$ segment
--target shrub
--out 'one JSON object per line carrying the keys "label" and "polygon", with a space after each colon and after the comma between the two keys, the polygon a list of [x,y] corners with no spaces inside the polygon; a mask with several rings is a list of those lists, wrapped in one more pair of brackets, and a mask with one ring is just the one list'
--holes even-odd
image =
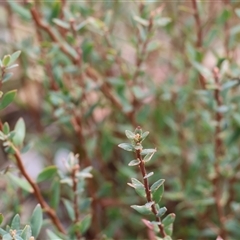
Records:
{"label": "shrub", "polygon": [[[151,215],[142,221],[141,215],[130,207],[138,208],[147,203],[147,208],[154,206],[159,212],[165,205],[169,213],[176,214],[172,239],[239,239],[239,153],[239,63],[238,59],[239,17],[239,3],[226,0],[221,2],[208,1],[174,2],[152,2],[146,1],[125,3],[117,1],[96,2],[46,1],[25,1],[8,1],[0,5],[1,43],[0,53],[1,57],[0,106],[2,151],[0,159],[1,181],[0,217],[2,224],[1,236],[17,233],[19,239],[27,227],[25,238],[37,237],[29,220],[35,207],[43,209],[43,220],[38,239],[147,239],[155,239],[165,234],[154,234],[154,225],[162,226],[163,222]],[[154,172],[149,181],[151,187],[163,177],[165,192],[160,203],[141,197],[147,189],[147,184],[140,188],[141,196],[136,195],[127,185],[128,179],[132,179],[130,185],[137,189],[139,174],[133,167],[128,166],[129,154],[117,148],[124,138],[124,131],[129,128],[132,132],[139,125],[152,133],[144,142],[144,146],[155,146],[158,150],[146,167],[148,172]],[[138,156],[130,165],[142,163]],[[128,137],[133,135],[127,131]]]}

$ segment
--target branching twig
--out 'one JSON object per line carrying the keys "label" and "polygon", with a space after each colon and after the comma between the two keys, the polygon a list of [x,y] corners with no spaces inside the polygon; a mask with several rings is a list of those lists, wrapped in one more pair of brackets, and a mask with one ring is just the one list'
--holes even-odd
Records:
{"label": "branching twig", "polygon": [[[25,178],[31,186],[33,189],[33,193],[37,199],[44,211],[48,214],[51,219],[53,223],[61,233],[66,234],[66,232],[63,226],[58,218],[54,209],[52,209],[44,199],[38,186],[32,179],[26,171],[26,170],[23,164],[19,150],[13,145],[11,145],[15,153],[14,154],[14,158],[15,156],[17,166],[21,173]],[[0,129],[2,132],[3,126],[1,120],[0,123]]]}
{"label": "branching twig", "polygon": [[78,56],[80,55],[74,56],[70,53],[66,47],[59,39],[57,35],[56,35],[48,24],[44,22],[43,21],[39,15],[38,10],[37,12],[36,8],[33,7],[30,9],[32,17],[37,27],[37,29],[41,29],[48,33],[53,42],[59,43],[58,44],[62,52],[67,55],[70,59],[72,59],[74,64],[79,65],[81,61],[81,58]]}

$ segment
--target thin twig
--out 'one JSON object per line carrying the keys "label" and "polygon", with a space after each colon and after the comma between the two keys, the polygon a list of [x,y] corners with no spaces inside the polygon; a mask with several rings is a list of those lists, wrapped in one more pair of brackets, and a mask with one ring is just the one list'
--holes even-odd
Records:
{"label": "thin twig", "polygon": [[55,34],[50,26],[42,20],[36,8],[32,7],[30,10],[32,17],[37,27],[37,29],[39,28],[43,30],[48,33],[48,34],[53,42],[56,42],[59,46],[62,52],[68,56],[72,60],[74,64],[79,65],[81,61],[81,57],[80,59],[79,55],[73,56],[66,47],[59,39],[57,35]]}
{"label": "thin twig", "polygon": [[[144,186],[147,199],[147,202],[151,202],[153,201],[152,199],[151,192],[149,187],[148,178],[145,178],[146,174],[145,164],[142,158],[141,154],[141,150],[136,150],[136,158],[140,160],[139,167],[140,168],[144,183]],[[159,223],[158,226],[160,232],[163,238],[167,236],[165,232],[164,227],[161,222],[161,218],[156,216],[157,215],[157,211],[155,203],[154,202],[151,206],[151,210],[156,217],[156,221]]]}
{"label": "thin twig", "polygon": [[[215,151],[215,161],[214,165],[216,177],[212,180],[214,188],[213,196],[215,200],[217,210],[217,214],[219,219],[220,227],[220,231],[219,233],[221,237],[225,240],[227,240],[227,232],[225,228],[225,226],[224,207],[222,206],[221,199],[222,192],[221,191],[221,182],[220,163],[220,159],[224,153],[224,147],[223,142],[220,136],[221,130],[221,122],[223,118],[222,114],[218,111],[216,111],[215,117],[216,125],[217,123],[215,130],[215,138],[214,136],[215,141],[214,145]],[[214,93],[214,97],[217,105],[217,108],[221,106],[222,105],[221,90],[220,79],[219,74],[219,70],[216,66],[213,70],[214,80],[215,80],[216,88]]]}
{"label": "thin twig", "polygon": [[14,150],[14,157],[15,157],[18,168],[22,174],[26,179],[33,189],[35,197],[37,198],[41,206],[51,219],[53,223],[61,233],[66,234],[66,232],[63,226],[57,216],[55,210],[50,207],[44,199],[38,186],[31,178],[28,173],[27,173],[23,164],[19,150],[14,146],[12,146]]}
{"label": "thin twig", "polygon": [[[15,153],[14,154],[18,168],[22,174],[31,186],[33,189],[33,193],[37,199],[43,209],[49,216],[53,223],[61,233],[66,234],[66,232],[64,228],[56,214],[55,210],[50,207],[44,199],[38,186],[32,179],[26,171],[26,170],[23,164],[19,150],[13,145],[11,145]],[[0,121],[0,131],[2,131],[3,127],[2,121]]]}

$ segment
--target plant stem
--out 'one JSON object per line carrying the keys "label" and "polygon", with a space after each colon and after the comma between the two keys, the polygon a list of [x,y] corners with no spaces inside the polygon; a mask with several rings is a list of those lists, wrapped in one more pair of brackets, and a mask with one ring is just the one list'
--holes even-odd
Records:
{"label": "plant stem", "polygon": [[[74,207],[74,211],[75,217],[74,222],[76,225],[79,221],[79,214],[80,216],[79,212],[78,201],[78,196],[77,192],[78,188],[77,189],[78,183],[78,179],[76,177],[76,173],[77,173],[79,169],[79,165],[77,163],[73,168],[71,174],[72,179],[73,183],[73,188],[72,186],[74,196],[73,203]],[[81,235],[77,228],[75,231],[75,234],[78,240],[80,240],[81,236]]]}
{"label": "plant stem", "polygon": [[[220,231],[219,233],[221,237],[225,240],[227,240],[227,233],[225,228],[224,219],[224,207],[222,206],[221,199],[221,182],[220,163],[220,159],[223,154],[224,156],[224,151],[223,142],[220,136],[221,130],[221,122],[223,117],[221,113],[217,111],[216,110],[215,119],[217,125],[215,129],[215,141],[214,145],[215,151],[215,162],[214,166],[216,175],[214,179],[213,180],[214,191],[213,193],[216,205],[218,218],[219,218],[220,227]],[[217,106],[217,108],[221,106],[222,104],[222,99],[220,94],[221,89],[219,75],[219,70],[216,66],[213,70],[213,71],[216,87],[215,91],[214,96]]]}
{"label": "plant stem", "polygon": [[[196,25],[197,35],[196,48],[200,49],[201,48],[202,48],[203,37],[202,36],[202,29],[200,17],[197,6],[197,0],[192,0],[192,3],[194,11],[194,16]],[[203,75],[201,74],[199,74],[199,77],[200,83],[203,89],[205,89],[206,81]]]}
{"label": "plant stem", "polygon": [[[61,233],[66,234],[66,232],[64,228],[56,214],[55,210],[51,208],[48,204],[44,199],[38,186],[32,179],[26,171],[26,170],[23,164],[19,150],[13,145],[12,146],[13,150],[14,148],[14,157],[15,157],[18,168],[22,174],[31,186],[33,189],[33,193],[37,199],[43,209],[49,216],[53,223],[56,227]],[[1,121],[0,122],[0,129],[2,132],[3,125]]]}
{"label": "plant stem", "polygon": [[[146,173],[145,164],[143,160],[142,161],[141,150],[136,150],[136,156],[140,161],[139,168],[140,168],[144,183],[145,191],[147,199],[147,202],[152,202],[152,200],[151,191],[149,187],[148,178],[143,178],[147,175]],[[161,222],[161,218],[156,216],[157,214],[156,206],[154,202],[151,207],[151,210],[156,217],[156,221],[160,223],[158,226],[160,233],[163,236],[161,237],[165,237],[167,236],[165,232],[164,227]]]}
{"label": "plant stem", "polygon": [[37,198],[42,208],[44,209],[51,219],[53,223],[61,233],[66,234],[65,230],[63,226],[57,216],[55,210],[52,209],[43,198],[43,197],[40,190],[38,186],[31,178],[26,171],[23,164],[20,154],[19,150],[15,147],[13,147],[15,152],[14,156],[16,160],[17,164],[18,167],[23,176],[24,176],[31,186],[33,188],[35,197]]}

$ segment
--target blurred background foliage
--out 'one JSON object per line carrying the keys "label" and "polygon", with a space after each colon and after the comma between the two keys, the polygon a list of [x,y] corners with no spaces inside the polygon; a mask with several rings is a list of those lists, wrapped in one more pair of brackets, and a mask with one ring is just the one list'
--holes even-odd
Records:
{"label": "blurred background foliage", "polygon": [[[127,187],[130,177],[136,177],[137,171],[127,166],[130,159],[129,154],[117,148],[118,143],[123,142],[125,129],[133,130],[139,125],[150,133],[145,145],[159,149],[147,168],[154,171],[153,181],[165,177],[165,193],[162,201],[169,211],[176,213],[173,239],[215,239],[223,231],[227,239],[240,239],[239,221],[240,205],[239,185],[240,171],[239,151],[240,121],[239,75],[240,3],[228,0],[218,1],[97,1],[52,1],[8,1],[0,3],[0,52],[1,56],[18,50],[22,51],[14,77],[4,85],[4,90],[19,89],[14,103],[1,113],[2,122],[8,121],[12,129],[20,115],[24,119],[27,127],[26,144],[30,144],[30,149],[23,156],[27,168],[34,178],[44,167],[55,164],[64,169],[62,161],[70,151],[80,154],[80,164],[82,168],[89,166],[93,167],[93,178],[88,180],[85,193],[91,200],[92,223],[85,235],[86,239],[131,239],[148,239],[148,232],[139,215],[130,208],[131,204],[141,201],[132,189]],[[1,194],[0,209],[10,220],[17,211],[26,214],[29,205],[36,206],[34,198],[3,180],[0,185]],[[40,186],[49,202],[55,185],[48,182]],[[68,223],[63,202],[59,202],[62,207],[55,206],[62,220]],[[2,151],[0,162],[2,170],[11,163]],[[61,196],[68,195],[67,190],[61,187]]]}

